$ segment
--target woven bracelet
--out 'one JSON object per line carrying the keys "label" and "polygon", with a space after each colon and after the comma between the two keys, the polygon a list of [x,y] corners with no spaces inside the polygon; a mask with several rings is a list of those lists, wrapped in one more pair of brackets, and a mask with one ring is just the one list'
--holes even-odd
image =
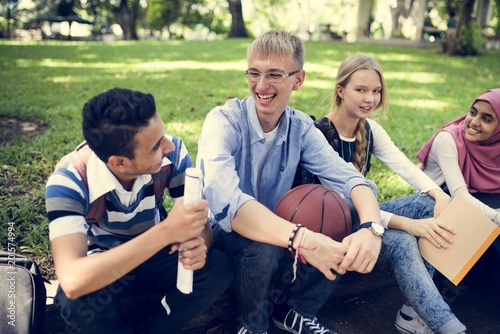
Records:
{"label": "woven bracelet", "polygon": [[301,224],[297,224],[294,228],[290,235],[288,243],[288,249],[290,252],[294,252],[296,251],[293,247],[293,243],[297,233],[299,229],[303,227]]}

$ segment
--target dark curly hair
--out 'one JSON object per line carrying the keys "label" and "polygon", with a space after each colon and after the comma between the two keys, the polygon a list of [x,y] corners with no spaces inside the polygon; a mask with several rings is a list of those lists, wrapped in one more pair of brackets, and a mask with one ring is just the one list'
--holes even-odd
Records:
{"label": "dark curly hair", "polygon": [[106,163],[111,155],[124,156],[133,160],[136,143],[134,139],[137,132],[148,125],[150,120],[156,114],[156,108],[154,98],[151,94],[147,94],[137,91],[119,88],[113,88],[90,99],[84,106],[82,112],[82,123],[83,135],[89,146],[102,161]]}

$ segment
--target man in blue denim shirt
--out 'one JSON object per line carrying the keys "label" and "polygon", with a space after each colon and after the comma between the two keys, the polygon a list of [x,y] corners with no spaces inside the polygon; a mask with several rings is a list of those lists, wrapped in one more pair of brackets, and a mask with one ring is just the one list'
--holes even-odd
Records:
{"label": "man in blue denim shirt", "polygon": [[[327,300],[336,284],[336,274],[343,274],[348,270],[364,273],[370,272],[376,263],[381,247],[381,232],[372,233],[374,227],[379,227],[380,216],[375,186],[364,178],[352,165],[344,162],[315,128],[312,119],[303,113],[287,106],[292,91],[299,89],[305,79],[303,43],[299,38],[281,30],[271,30],[258,38],[250,45],[247,53],[248,67],[246,74],[251,95],[243,100],[231,99],[223,106],[216,107],[207,115],[199,141],[197,161],[204,173],[204,196],[208,200],[214,229],[214,247],[224,251],[233,261],[240,316],[239,333],[266,333],[269,325],[268,297],[271,280],[290,238],[294,250],[301,246],[300,253],[308,263],[299,267],[301,275],[289,290],[294,292],[288,296],[289,312],[279,316],[276,311],[272,316],[274,324],[290,333],[335,333],[318,322],[316,315]],[[280,198],[291,188],[296,169],[299,163],[321,178],[322,183],[341,193],[362,222],[372,229],[363,228],[347,237],[340,243],[321,234],[300,228],[293,239],[295,225],[277,216],[272,212]]]}

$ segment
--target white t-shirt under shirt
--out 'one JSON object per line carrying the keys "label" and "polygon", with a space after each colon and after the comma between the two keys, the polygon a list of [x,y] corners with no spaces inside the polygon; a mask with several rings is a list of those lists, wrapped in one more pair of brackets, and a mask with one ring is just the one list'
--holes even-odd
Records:
{"label": "white t-shirt under shirt", "polygon": [[500,209],[494,209],[484,204],[469,193],[468,188],[458,163],[458,152],[455,140],[449,132],[445,131],[441,131],[436,137],[431,147],[424,172],[439,185],[446,183],[452,198],[459,195],[472,204],[484,214],[498,225],[500,225]]}
{"label": "white t-shirt under shirt", "polygon": [[265,161],[266,163],[267,156],[271,149],[272,149],[275,138],[276,138],[278,126],[276,126],[273,130],[268,133],[264,133],[265,140],[263,146],[262,152],[256,164],[256,168],[253,169],[255,183],[254,188],[255,197],[258,197],[258,190],[260,182],[260,176],[262,175],[262,171]]}

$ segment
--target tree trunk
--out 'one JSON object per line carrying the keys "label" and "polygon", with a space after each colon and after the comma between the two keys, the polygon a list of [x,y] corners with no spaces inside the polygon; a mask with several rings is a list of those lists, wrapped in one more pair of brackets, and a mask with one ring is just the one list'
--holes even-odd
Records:
{"label": "tree trunk", "polygon": [[457,50],[458,42],[460,39],[461,32],[461,28],[470,24],[475,0],[464,0],[461,7],[457,24],[456,31],[453,37],[447,43],[447,54],[451,55],[455,55]]}
{"label": "tree trunk", "polygon": [[139,2],[135,0],[131,0],[131,4],[130,9],[128,5],[128,0],[121,0],[118,8],[113,11],[117,21],[121,28],[123,32],[123,40],[138,40],[138,34],[137,36],[136,26],[139,8]]}
{"label": "tree trunk", "polygon": [[400,18],[403,14],[404,2],[404,0],[398,0],[396,1],[396,5],[395,7],[391,6],[390,10],[391,14],[392,27],[391,32],[391,36],[394,37],[398,37],[402,36],[402,34]]}
{"label": "tree trunk", "polygon": [[373,17],[372,13],[373,9],[374,1],[372,0],[360,0],[359,3],[357,19],[356,38],[365,37],[370,37],[370,29]]}
{"label": "tree trunk", "polygon": [[7,3],[7,21],[6,34],[6,38],[10,39],[11,37],[10,26],[11,14],[11,10],[10,5],[11,4]]}
{"label": "tree trunk", "polygon": [[243,18],[241,0],[228,0],[229,10],[232,18],[232,22],[231,29],[228,35],[228,38],[249,37],[246,30]]}

